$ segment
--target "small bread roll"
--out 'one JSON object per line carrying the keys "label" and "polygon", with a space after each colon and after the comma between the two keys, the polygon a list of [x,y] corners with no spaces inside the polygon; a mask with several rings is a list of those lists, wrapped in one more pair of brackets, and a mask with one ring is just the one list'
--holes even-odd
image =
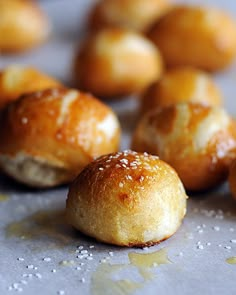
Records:
{"label": "small bread roll", "polygon": [[218,106],[222,105],[222,98],[221,93],[217,86],[209,75],[206,74],[206,73],[196,69],[188,67],[182,67],[174,69],[168,71],[162,76],[160,80],[151,85],[144,93],[141,99],[141,112],[145,113],[156,108],[161,108],[169,106],[175,104],[185,102],[193,102],[200,103],[212,106]]}
{"label": "small bread roll", "polygon": [[38,6],[35,1],[29,0],[0,0],[0,52],[13,52],[24,51],[36,46],[43,42],[48,36],[50,30],[48,20],[46,16]]}
{"label": "small bread roll", "polygon": [[48,76],[45,74],[40,72],[32,67],[24,67],[13,65],[14,66],[9,66],[1,71],[0,72],[0,110],[6,106],[10,102],[16,100],[23,94],[24,94],[36,91],[40,91],[45,89],[50,88],[61,86],[61,83],[53,78]]}
{"label": "small bread roll", "polygon": [[222,69],[229,65],[235,57],[236,53],[236,24],[232,18],[226,13],[216,9],[190,6],[177,6],[165,15],[160,21],[156,23],[148,34],[151,39],[158,47],[163,55],[164,59],[168,66],[194,66],[209,71],[217,71]]}
{"label": "small bread roll", "polygon": [[229,182],[230,188],[233,198],[235,198],[236,200],[236,160],[234,160],[233,164],[231,166],[229,176]]}
{"label": "small bread roll", "polygon": [[82,232],[103,242],[123,246],[150,246],[166,239],[173,235],[179,227],[186,212],[186,195],[182,184],[177,174],[169,165],[162,161],[157,157],[146,154],[137,153],[130,151],[126,151],[100,157],[85,168],[72,184],[69,191],[66,207],[66,213],[69,223]]}
{"label": "small bread roll", "polygon": [[77,81],[78,87],[91,92],[96,95],[105,98],[113,98],[140,92],[159,77],[162,71],[162,60],[158,51],[153,44],[139,34],[122,29],[114,29],[103,30],[89,37],[84,43],[75,61],[75,80]]}
{"label": "small bread roll", "polygon": [[127,28],[132,30],[145,31],[169,9],[170,5],[169,0],[106,0],[102,0],[97,2],[90,16],[90,20],[89,20],[91,29],[95,30],[99,30],[106,27],[114,27],[114,26]]}
{"label": "small bread roll", "polygon": [[194,191],[200,191],[209,189],[223,182],[227,177],[232,158],[236,158],[236,124],[222,108],[205,106],[201,104],[183,103],[147,113],[141,120],[133,136],[132,148],[137,151],[146,152],[160,156],[160,158],[170,164],[177,172],[184,184],[186,189]]}
{"label": "small bread roll", "polygon": [[11,104],[4,110],[0,119],[0,166],[3,171],[18,181],[30,186],[37,187],[50,187],[70,182],[80,171],[85,166],[96,157],[118,150],[120,138],[120,130],[119,123],[116,116],[111,109],[93,97],[87,94],[73,90],[55,88],[26,95],[19,100]]}

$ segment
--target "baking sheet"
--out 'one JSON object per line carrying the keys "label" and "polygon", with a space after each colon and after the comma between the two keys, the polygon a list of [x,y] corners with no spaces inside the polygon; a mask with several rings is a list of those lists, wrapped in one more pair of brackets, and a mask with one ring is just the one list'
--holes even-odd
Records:
{"label": "baking sheet", "polygon": [[[124,294],[235,294],[236,265],[227,264],[226,259],[236,255],[236,203],[231,199],[227,184],[215,191],[193,196],[189,199],[187,215],[180,230],[168,240],[149,249],[127,249],[100,244],[93,240],[81,235],[63,222],[63,212],[67,191],[67,187],[44,191],[28,189],[1,175],[0,180],[0,294],[8,294],[19,292],[26,294],[77,294],[81,295]],[[86,14],[93,1],[72,0],[68,1],[56,0],[52,1],[42,1],[42,5],[49,15],[53,23],[53,35],[48,43],[32,52],[20,56],[0,57],[0,68],[12,63],[30,64],[60,79],[70,85],[70,71],[74,51],[84,34],[84,25],[86,18]],[[140,269],[129,263],[128,252],[149,253],[165,248],[170,262],[150,269],[152,274],[148,277],[140,274]],[[137,106],[135,100],[131,99],[123,102],[110,103],[118,114],[122,124],[123,132],[122,149],[129,147],[130,135],[135,125]],[[215,77],[225,96],[225,106],[232,114],[236,114],[235,93],[236,67],[235,65]],[[230,10],[232,14],[236,15],[236,4],[234,0],[220,1],[198,1],[186,1],[189,2],[211,4]]]}

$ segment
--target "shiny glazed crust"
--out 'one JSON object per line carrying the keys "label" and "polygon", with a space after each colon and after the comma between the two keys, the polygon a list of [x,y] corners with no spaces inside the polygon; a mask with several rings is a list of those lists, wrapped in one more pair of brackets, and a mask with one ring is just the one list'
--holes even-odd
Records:
{"label": "shiny glazed crust", "polygon": [[49,76],[39,71],[32,67],[9,66],[1,71],[0,72],[0,110],[2,109],[10,102],[18,99],[21,95],[26,94],[31,92],[40,91],[48,88],[52,88],[62,86],[60,82]]}
{"label": "shiny glazed crust", "polygon": [[140,154],[129,151],[125,151],[104,156],[99,158],[87,166],[70,186],[67,202],[66,213],[69,223],[82,232],[103,242],[123,246],[138,246],[140,247],[157,243],[173,235],[179,227],[186,212],[186,195],[182,183],[174,170],[167,164],[155,157],[147,154]]}
{"label": "shiny glazed crust", "polygon": [[[86,165],[96,157],[119,150],[120,130],[119,123],[116,116],[111,109],[100,102],[90,95],[74,90],[55,88],[40,92],[36,92],[25,96],[14,103],[10,104],[8,108],[4,110],[0,119],[0,160],[1,168],[7,173],[18,180],[32,186],[51,186],[72,181],[79,171]],[[48,171],[50,167],[54,171],[58,172],[59,176],[52,174],[52,181],[47,180],[48,176]],[[40,168],[47,171],[39,172]],[[34,170],[29,173],[29,167]],[[39,174],[40,180],[36,179]]]}
{"label": "shiny glazed crust", "polygon": [[222,183],[227,177],[229,169],[232,159],[236,157],[236,126],[234,121],[227,115],[223,109],[210,107],[198,104],[188,103],[184,103],[147,113],[140,121],[133,136],[132,145],[133,149],[141,152],[145,151],[159,156],[163,160],[170,164],[176,170],[184,184],[186,189],[196,191],[206,190]]}
{"label": "shiny glazed crust", "polygon": [[148,34],[150,38],[159,48],[168,66],[192,66],[201,68],[208,71],[216,71],[224,68],[231,63],[236,53],[236,25],[233,19],[226,13],[216,9],[190,6],[177,6],[171,10],[158,22],[153,27]]}
{"label": "shiny glazed crust", "polygon": [[106,27],[114,27],[114,26],[141,31],[145,31],[156,21],[169,9],[170,5],[168,0],[107,0],[102,0],[95,5],[89,18],[89,25],[92,30],[100,30]]}
{"label": "shiny glazed crust", "polygon": [[164,73],[164,75],[156,82],[149,87],[144,93],[141,98],[141,113],[143,114],[147,112],[156,108],[161,108],[169,106],[174,104],[186,102],[190,102],[201,103],[207,105],[214,106],[218,106],[222,105],[222,96],[220,91],[217,86],[209,75],[202,71],[189,67],[181,67],[172,69]]}
{"label": "shiny glazed crust", "polygon": [[86,90],[102,98],[113,98],[120,97],[134,93],[138,93],[148,86],[158,78],[162,71],[162,60],[159,52],[151,42],[144,37],[133,32],[122,29],[116,29],[105,29],[89,37],[83,44],[78,54],[75,59],[75,80],[79,88]]}
{"label": "shiny glazed crust", "polygon": [[12,52],[24,51],[36,46],[42,43],[48,37],[50,29],[49,23],[47,18],[36,3],[35,1],[29,0],[0,0],[0,51],[5,53]]}

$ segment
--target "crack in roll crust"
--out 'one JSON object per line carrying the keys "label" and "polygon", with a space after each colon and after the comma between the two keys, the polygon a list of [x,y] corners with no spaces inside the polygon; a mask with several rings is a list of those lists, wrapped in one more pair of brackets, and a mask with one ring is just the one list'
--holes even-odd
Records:
{"label": "crack in roll crust", "polygon": [[32,67],[27,67],[15,65],[11,65],[0,71],[0,110],[4,108],[7,104],[18,99],[21,95],[50,88],[59,87],[63,87],[60,82],[49,76],[39,71]]}
{"label": "crack in roll crust", "polygon": [[100,157],[85,168],[71,185],[68,196],[66,212],[69,223],[82,232],[103,242],[124,246],[138,246],[153,245],[173,235],[179,227],[186,212],[186,195],[182,184],[176,172],[167,164],[155,156],[128,151],[125,151]]}
{"label": "crack in roll crust", "polygon": [[89,25],[92,30],[100,30],[105,27],[112,27],[116,26],[141,31],[146,31],[156,21],[170,8],[170,4],[168,0],[106,0],[102,0],[95,5],[89,18]]}
{"label": "crack in roll crust", "polygon": [[31,0],[0,0],[0,52],[8,53],[28,50],[40,44],[45,41],[48,36],[50,31],[50,27],[49,22],[45,14],[35,2]]}
{"label": "crack in roll crust", "polygon": [[[0,119],[0,136],[1,140],[0,149],[0,165],[3,170],[14,178],[29,185],[43,187],[52,186],[72,181],[79,171],[96,157],[111,152],[117,151],[120,139],[120,127],[116,116],[111,109],[90,95],[74,90],[58,88],[54,88],[26,95],[10,105],[4,110]],[[103,124],[105,120],[109,120],[111,126],[104,128]],[[50,166],[52,171],[48,176]],[[39,174],[35,173],[30,173],[37,170]]]}
{"label": "crack in roll crust", "polygon": [[147,113],[140,121],[133,135],[132,145],[132,149],[142,152],[146,151],[152,154],[155,154],[175,168],[186,188],[190,190],[203,190],[211,188],[225,180],[228,174],[230,164],[236,155],[236,127],[235,123],[226,113],[223,109],[191,103],[184,103]]}
{"label": "crack in roll crust", "polygon": [[135,93],[139,93],[157,79],[161,74],[163,66],[162,59],[158,50],[148,39],[134,32],[118,28],[104,29],[88,37],[84,42],[75,58],[74,73],[74,78],[79,88],[83,89],[103,98],[116,98]]}
{"label": "crack in roll crust", "polygon": [[220,91],[217,86],[208,74],[200,70],[189,67],[181,67],[172,69],[164,73],[164,75],[156,82],[149,87],[144,93],[141,98],[141,113],[143,114],[147,112],[156,108],[161,108],[169,106],[177,103],[190,102],[201,103],[206,105],[217,106],[222,105],[222,96]]}
{"label": "crack in roll crust", "polygon": [[159,48],[167,65],[172,67],[181,66],[191,66],[200,68],[209,71],[214,71],[221,70],[230,64],[235,57],[236,53],[236,24],[233,18],[223,11],[211,8],[206,8],[195,6],[180,5],[173,8],[158,22],[153,27],[148,34],[150,38]]}

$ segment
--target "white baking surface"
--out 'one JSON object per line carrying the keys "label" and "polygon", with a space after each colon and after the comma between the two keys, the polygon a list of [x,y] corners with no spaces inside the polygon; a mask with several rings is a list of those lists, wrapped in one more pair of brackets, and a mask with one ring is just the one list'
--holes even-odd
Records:
{"label": "white baking surface", "polygon": [[[145,294],[149,295],[176,294],[215,294],[236,294],[236,265],[226,264],[226,259],[236,255],[236,244],[231,241],[236,239],[236,203],[231,199],[227,185],[216,191],[194,196],[189,199],[187,215],[180,230],[168,240],[147,250],[127,249],[104,245],[83,236],[64,224],[58,215],[58,210],[64,210],[67,191],[67,187],[46,191],[33,191],[17,184],[0,175],[0,194],[6,194],[10,198],[4,202],[0,202],[0,294],[14,294],[20,292],[27,295],[36,294],[104,295],[109,294]],[[49,42],[40,48],[21,56],[0,57],[0,68],[12,63],[31,64],[53,75],[66,83],[70,82],[70,71],[74,50],[84,34],[84,22],[86,18],[86,14],[93,1],[83,0],[52,0],[41,2],[53,22],[53,34]],[[110,257],[108,261],[112,264],[128,263],[128,252],[153,252],[164,247],[167,249],[168,255],[172,263],[158,266],[153,271],[156,275],[155,279],[145,282],[134,292],[128,292],[128,288],[112,290],[108,286],[108,281],[104,279],[102,283],[106,289],[99,293],[97,289],[93,290],[91,286],[91,278],[103,258]],[[129,135],[135,126],[137,106],[133,100],[110,104],[119,114],[123,128],[123,133],[122,149],[129,147]],[[233,66],[215,78],[225,95],[225,105],[230,113],[236,114],[235,94],[236,76],[236,66]],[[189,3],[210,4],[227,9],[236,16],[236,0],[216,1],[195,1],[184,1]],[[6,229],[11,222],[26,220],[20,226],[26,229],[26,238],[7,235]],[[137,273],[137,269],[132,266],[127,266],[126,272],[117,273],[115,279],[127,279],[142,282],[142,278]],[[93,261],[86,258],[79,259],[76,252],[77,246],[82,246],[93,256]],[[37,212],[42,210],[50,212],[51,219],[42,217],[43,223],[34,219],[41,218]],[[62,260],[73,260],[75,264],[65,266],[59,265]],[[29,232],[30,238],[26,239]]]}

